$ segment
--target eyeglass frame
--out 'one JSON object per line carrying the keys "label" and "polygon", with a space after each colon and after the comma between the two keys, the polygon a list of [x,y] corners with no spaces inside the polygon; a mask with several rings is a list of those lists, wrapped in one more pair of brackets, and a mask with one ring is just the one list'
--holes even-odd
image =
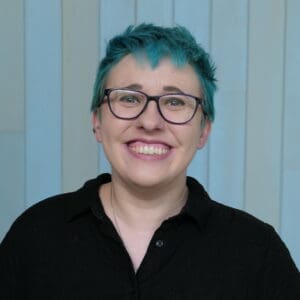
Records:
{"label": "eyeglass frame", "polygon": [[[106,95],[109,108],[111,112],[116,118],[124,120],[134,120],[136,119],[143,114],[147,107],[150,101],[154,101],[157,105],[157,109],[161,117],[167,122],[171,124],[178,125],[183,125],[191,121],[194,117],[197,111],[199,105],[201,107],[204,117],[208,116],[204,109],[203,105],[204,99],[197,97],[196,96],[184,93],[169,93],[161,95],[150,96],[147,94],[141,91],[132,89],[122,88],[108,88],[104,90],[102,99],[99,100],[99,104],[97,106],[98,109],[104,102],[104,99]],[[163,114],[160,108],[159,101],[160,98],[166,96],[170,96],[172,95],[176,95],[187,96],[193,98],[196,102],[195,108],[193,113],[191,117],[186,121],[182,122],[176,122],[168,120]],[[144,95],[146,97],[146,101],[145,104],[140,113],[139,113],[134,117],[127,118],[118,116],[113,110],[111,106],[110,99],[110,93],[116,90],[122,90],[126,91],[137,92]]]}

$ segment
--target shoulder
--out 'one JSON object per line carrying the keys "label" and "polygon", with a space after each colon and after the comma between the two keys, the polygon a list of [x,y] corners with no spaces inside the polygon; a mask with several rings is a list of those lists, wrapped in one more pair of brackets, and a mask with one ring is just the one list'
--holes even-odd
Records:
{"label": "shoulder", "polygon": [[287,275],[289,273],[298,274],[297,268],[293,260],[287,247],[273,226],[244,211],[221,204],[212,200],[212,206],[213,206],[211,219],[213,224],[217,224],[215,231],[221,240],[226,240],[226,244],[232,249],[234,249],[239,252],[247,254],[250,261],[253,261],[253,258],[262,263],[266,269],[269,268],[278,275],[285,270]]}
{"label": "shoulder", "polygon": [[258,252],[263,256],[272,242],[273,240],[282,242],[279,236],[271,225],[261,220],[249,213],[239,209],[231,207],[216,201],[212,200],[201,184],[196,180],[188,176],[188,180],[187,182],[190,192],[188,207],[189,214],[193,216],[197,221],[199,225],[202,225],[205,229],[206,234],[216,241],[229,247],[227,249],[238,248],[251,249]]}
{"label": "shoulder", "polygon": [[268,224],[257,218],[249,213],[239,209],[231,207],[211,199],[211,198],[200,183],[196,180],[188,176],[188,181],[187,181],[190,192],[188,203],[188,212],[197,220],[199,224],[203,224],[208,231],[213,234],[234,238],[236,237],[240,240],[253,240],[265,242],[268,235],[273,233],[274,229]]}
{"label": "shoulder", "polygon": [[66,193],[53,196],[40,201],[27,209],[15,220],[12,227],[19,226],[26,226],[32,223],[37,222],[41,224],[50,222],[51,223],[55,223],[63,219],[65,210],[66,204],[72,201],[75,195],[76,197],[76,192],[69,192],[71,193]]}
{"label": "shoulder", "polygon": [[[62,228],[67,224],[68,218],[70,218],[74,215],[89,210],[91,201],[95,201],[95,195],[97,195],[97,191],[99,186],[103,180],[103,175],[88,181],[79,189],[73,192],[65,193],[53,196],[43,200],[26,209],[15,221],[12,225],[5,238],[4,241],[9,240],[24,240],[25,237],[29,239],[34,239],[34,237],[54,233],[52,234],[59,233]],[[106,175],[104,180],[108,180]]]}
{"label": "shoulder", "polygon": [[218,230],[220,233],[228,238],[230,237],[232,240],[236,240],[241,243],[247,243],[254,244],[258,246],[267,246],[269,242],[272,237],[278,237],[278,236],[274,228],[269,224],[259,219],[253,215],[242,210],[224,205],[215,201],[211,200],[212,209],[211,212],[211,222],[219,228]]}
{"label": "shoulder", "polygon": [[10,249],[25,248],[30,245],[40,242],[48,237],[49,238],[55,232],[59,232],[63,225],[65,218],[65,208],[67,203],[72,201],[74,193],[67,193],[50,197],[39,202],[27,209],[15,220],[2,242],[2,246]]}
{"label": "shoulder", "polygon": [[222,251],[226,254],[226,259],[229,259],[233,264],[237,262],[238,267],[244,266],[248,273],[255,274],[256,279],[260,278],[264,291],[266,299],[276,299],[275,295],[280,295],[278,299],[289,299],[289,294],[293,299],[294,295],[299,295],[300,291],[300,278],[298,269],[293,260],[287,247],[279,235],[273,227],[267,223],[244,211],[221,204],[212,200],[211,221],[213,228],[215,225],[214,234],[215,239],[219,241],[222,246]]}

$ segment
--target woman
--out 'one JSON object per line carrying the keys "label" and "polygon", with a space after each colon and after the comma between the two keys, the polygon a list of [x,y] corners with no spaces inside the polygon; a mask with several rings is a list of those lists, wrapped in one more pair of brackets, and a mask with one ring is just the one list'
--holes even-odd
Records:
{"label": "woman", "polygon": [[79,191],[53,197],[41,202],[23,214],[14,224],[0,247],[1,288],[7,298],[50,299],[286,299],[299,299],[299,273],[283,243],[271,227],[245,213],[219,204],[210,199],[200,184],[195,180],[186,176],[187,168],[197,150],[204,146],[208,138],[214,117],[213,96],[216,89],[213,66],[208,56],[184,27],[163,28],[149,24],[143,24],[135,27],[130,27],[122,34],[113,38],[108,45],[106,55],[99,66],[92,105],[93,130],[97,141],[101,143],[111,166],[111,174],[104,174],[87,182]]}

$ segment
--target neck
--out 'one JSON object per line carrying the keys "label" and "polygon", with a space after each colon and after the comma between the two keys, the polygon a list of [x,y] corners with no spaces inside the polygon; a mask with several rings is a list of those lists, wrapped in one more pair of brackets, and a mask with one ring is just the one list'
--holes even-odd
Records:
{"label": "neck", "polygon": [[117,223],[125,224],[129,227],[134,228],[139,228],[140,230],[155,231],[165,219],[167,219],[179,213],[186,201],[188,192],[184,178],[180,184],[176,183],[171,186],[166,186],[159,188],[143,188],[133,187],[123,184],[113,177],[112,178],[112,182],[104,186],[101,196],[105,210],[108,215],[115,224],[117,219]]}

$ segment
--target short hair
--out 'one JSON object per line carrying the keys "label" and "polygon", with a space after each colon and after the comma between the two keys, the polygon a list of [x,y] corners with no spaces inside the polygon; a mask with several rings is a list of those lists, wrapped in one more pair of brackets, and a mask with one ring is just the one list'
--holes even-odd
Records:
{"label": "short hair", "polygon": [[214,94],[216,90],[215,67],[211,60],[209,55],[196,41],[190,32],[182,26],[177,25],[173,27],[164,27],[143,23],[136,26],[130,26],[122,33],[112,38],[108,43],[105,56],[101,61],[99,65],[94,86],[94,90],[91,108],[92,111],[96,111],[97,107],[100,105],[104,95],[105,82],[110,71],[119,61],[130,53],[138,59],[142,53],[154,69],[157,66],[162,58],[169,57],[174,65],[179,68],[189,64],[194,68],[195,72],[199,79],[200,85],[202,89],[204,102],[204,111],[210,121],[213,121],[215,116],[214,101]]}

